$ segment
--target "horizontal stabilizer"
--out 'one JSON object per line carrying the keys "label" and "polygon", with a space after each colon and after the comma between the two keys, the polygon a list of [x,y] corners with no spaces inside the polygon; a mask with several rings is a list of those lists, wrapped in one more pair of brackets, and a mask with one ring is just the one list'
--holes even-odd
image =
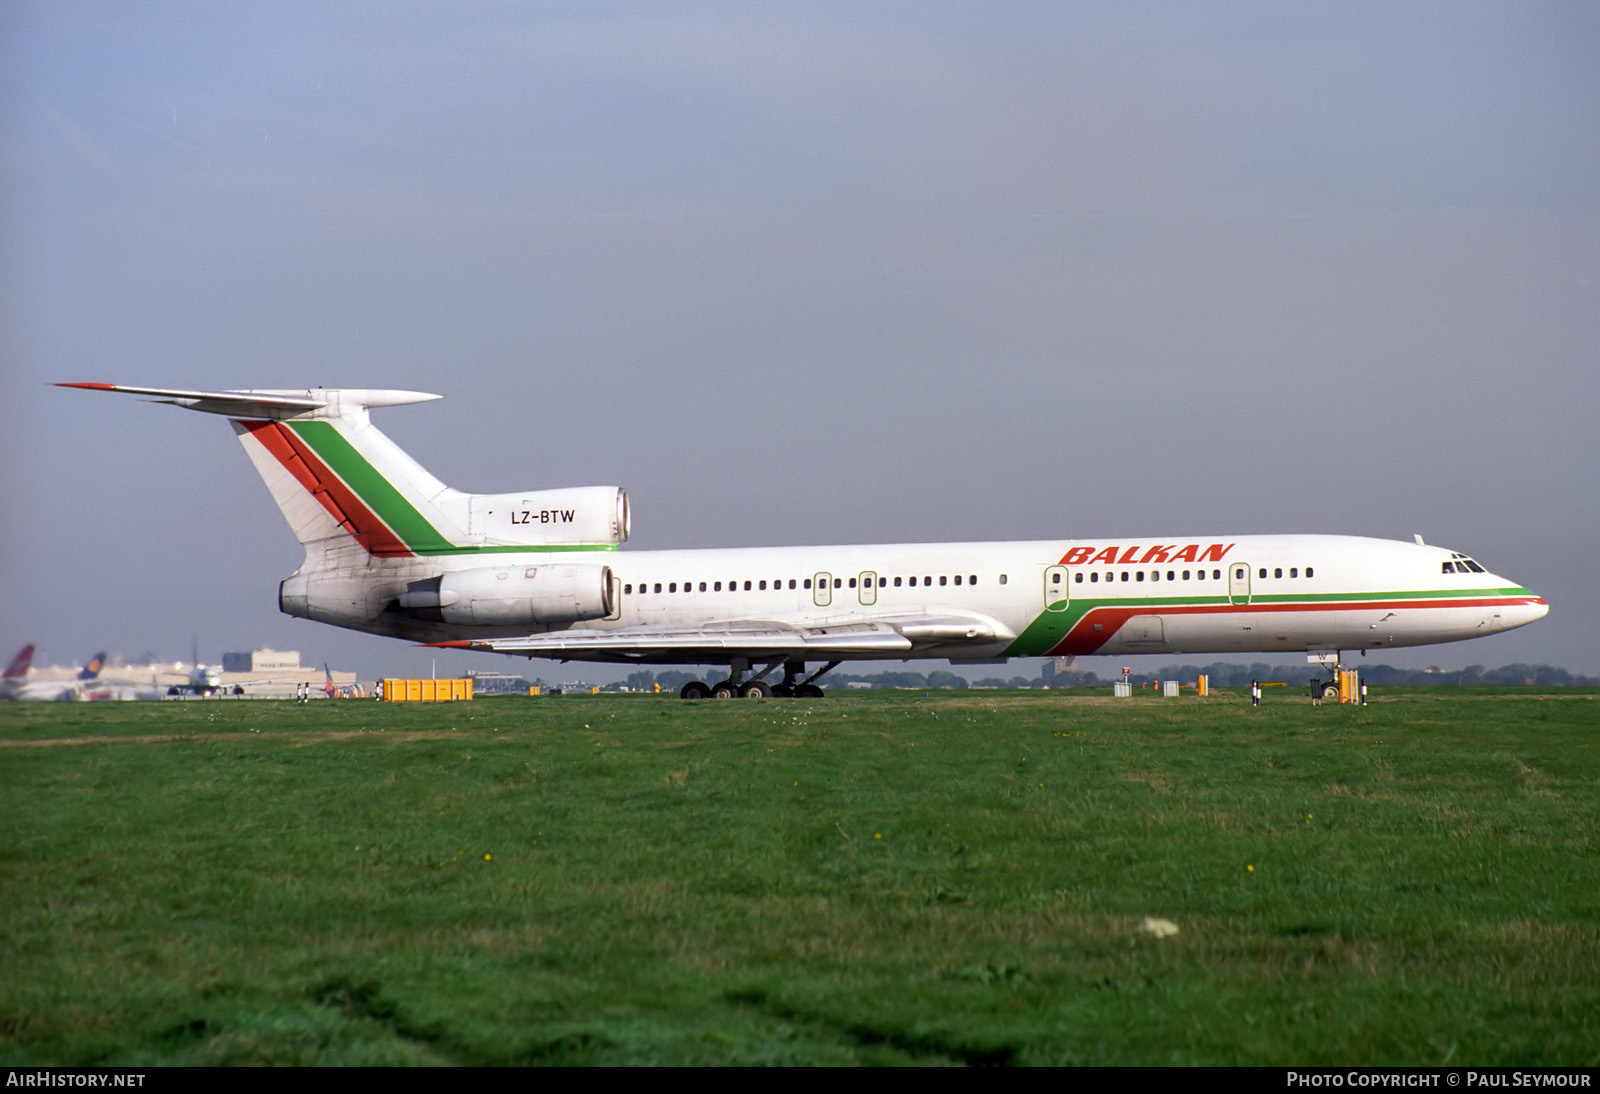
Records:
{"label": "horizontal stabilizer", "polygon": [[141,387],[100,383],[59,383],[55,386],[146,396],[151,401],[177,405],[188,409],[235,418],[264,418],[275,419],[310,414],[319,417],[333,417],[374,407],[397,406],[436,400],[440,395],[412,391],[383,389],[255,389],[208,391]]}

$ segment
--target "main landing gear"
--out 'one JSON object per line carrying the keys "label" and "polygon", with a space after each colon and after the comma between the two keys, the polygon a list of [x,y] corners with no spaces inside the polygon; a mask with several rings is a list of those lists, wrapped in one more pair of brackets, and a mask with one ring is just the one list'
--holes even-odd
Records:
{"label": "main landing gear", "polygon": [[[771,697],[820,699],[825,696],[824,690],[814,682],[842,662],[834,660],[803,680],[798,680],[805,670],[805,662],[780,659],[775,660],[749,680],[743,678],[750,668],[747,658],[734,658],[730,663],[730,677],[711,685],[692,680],[680,690],[680,698],[687,700],[744,698],[763,699]],[[762,679],[780,666],[784,668],[783,681],[775,684],[764,683]]]}

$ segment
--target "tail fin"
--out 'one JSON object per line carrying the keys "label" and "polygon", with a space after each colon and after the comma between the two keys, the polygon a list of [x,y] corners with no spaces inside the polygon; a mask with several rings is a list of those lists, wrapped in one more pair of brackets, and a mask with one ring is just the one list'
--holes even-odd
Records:
{"label": "tail fin", "polygon": [[24,646],[14,657],[0,678],[11,680],[25,679],[31,667],[31,663],[35,650],[35,645],[31,643]]}
{"label": "tail fin", "polygon": [[94,655],[78,674],[77,679],[84,681],[96,680],[100,673],[107,655],[104,650]]}
{"label": "tail fin", "polygon": [[420,392],[379,389],[340,389],[197,391],[72,382],[61,386],[151,396],[152,400],[227,417],[298,539],[305,545],[350,536],[372,557],[397,558],[462,553],[610,549],[627,538],[629,520],[626,493],[613,486],[488,495],[465,493],[445,486],[370,423],[369,409],[431,401],[440,396]]}
{"label": "tail fin", "polygon": [[337,697],[337,689],[333,681],[328,663],[324,663],[325,681],[324,690],[326,695],[331,698]]}

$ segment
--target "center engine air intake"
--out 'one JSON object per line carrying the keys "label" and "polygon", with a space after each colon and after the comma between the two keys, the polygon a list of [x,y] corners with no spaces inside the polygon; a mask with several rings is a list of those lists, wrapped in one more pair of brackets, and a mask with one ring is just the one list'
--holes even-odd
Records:
{"label": "center engine air intake", "polygon": [[400,606],[420,618],[462,625],[506,626],[561,625],[610,616],[614,605],[612,572],[607,565],[543,564],[539,565],[473,568],[415,582],[399,598]]}

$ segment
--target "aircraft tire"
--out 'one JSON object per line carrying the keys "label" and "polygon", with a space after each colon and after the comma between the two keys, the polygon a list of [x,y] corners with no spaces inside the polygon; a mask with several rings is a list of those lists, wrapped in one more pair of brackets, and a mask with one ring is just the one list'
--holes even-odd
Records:
{"label": "aircraft tire", "polygon": [[742,686],[739,690],[740,697],[750,699],[763,699],[770,698],[773,694],[771,686],[761,681],[752,681]]}
{"label": "aircraft tire", "polygon": [[704,683],[700,681],[690,681],[684,685],[680,691],[680,698],[686,700],[696,700],[707,699],[711,697],[711,689]]}
{"label": "aircraft tire", "polygon": [[717,700],[731,699],[736,697],[736,690],[730,680],[724,680],[712,685],[710,692],[710,698]]}
{"label": "aircraft tire", "polygon": [[1320,687],[1320,692],[1321,698],[1325,701],[1337,701],[1339,697],[1339,689],[1337,683],[1331,682],[1323,682]]}
{"label": "aircraft tire", "polygon": [[813,684],[803,684],[797,686],[794,690],[794,694],[796,698],[802,698],[819,699],[825,697],[825,692],[820,686]]}
{"label": "aircraft tire", "polygon": [[793,686],[781,684],[772,685],[771,693],[774,697],[783,698],[793,698],[795,690]]}

